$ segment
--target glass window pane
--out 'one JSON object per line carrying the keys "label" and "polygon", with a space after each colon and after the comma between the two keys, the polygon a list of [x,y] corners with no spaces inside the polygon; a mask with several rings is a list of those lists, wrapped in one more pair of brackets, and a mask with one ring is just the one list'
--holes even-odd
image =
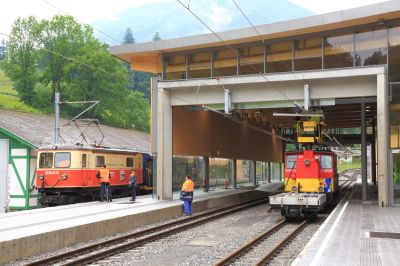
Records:
{"label": "glass window pane", "polygon": [[67,168],[71,166],[71,154],[68,152],[57,152],[55,155],[55,160],[54,164],[56,168]]}
{"label": "glass window pane", "polygon": [[133,158],[126,158],[126,167],[133,167],[134,163],[134,162]]}
{"label": "glass window pane", "polygon": [[247,160],[237,160],[236,172],[237,178],[237,184],[250,184],[251,178],[251,166],[252,162]]}
{"label": "glass window pane", "polygon": [[400,84],[390,84],[389,88],[391,92],[390,94],[391,96],[389,99],[389,114],[390,134],[390,147],[393,148],[399,148],[400,146]]}
{"label": "glass window pane", "polygon": [[338,36],[333,36],[325,38],[324,47],[324,68],[328,69],[332,68],[353,67],[353,55],[354,51],[353,46],[354,38],[352,34],[348,35]]}
{"label": "glass window pane", "polygon": [[286,156],[286,169],[296,169],[296,163],[297,155],[290,155]]}
{"label": "glass window pane", "polygon": [[174,56],[164,56],[164,69],[165,73],[164,74],[164,79],[167,80],[173,80],[186,79],[186,56],[184,55],[176,55]]}
{"label": "glass window pane", "polygon": [[358,33],[355,34],[355,45],[356,57],[355,55],[356,62],[356,66],[364,66],[371,65],[386,64],[387,60],[387,46],[386,29],[381,30],[373,31]]}
{"label": "glass window pane", "polygon": [[[180,191],[186,175],[190,175],[191,176],[196,188],[201,188],[203,184],[204,173],[203,168],[204,170],[204,161],[202,157],[186,156],[173,156],[172,163],[172,176],[173,174],[172,181],[173,191]],[[210,183],[209,185],[210,189],[211,187]]]}
{"label": "glass window pane", "polygon": [[96,167],[103,167],[105,164],[105,160],[104,156],[96,156]]}
{"label": "glass window pane", "polygon": [[294,41],[294,49],[295,47],[294,54],[295,59],[294,62],[294,70],[297,71],[317,69],[322,69],[322,38],[318,37],[317,38],[313,38],[298,40]]}
{"label": "glass window pane", "polygon": [[214,51],[213,54],[214,58],[213,59],[214,68],[213,69],[213,76],[217,77],[222,76],[232,76],[237,75],[237,52],[229,49],[225,49],[227,50],[222,50]]}
{"label": "glass window pane", "polygon": [[86,154],[82,154],[81,160],[82,164],[82,168],[86,168],[87,166],[87,155]]}
{"label": "glass window pane", "polygon": [[332,156],[328,155],[321,155],[320,162],[322,170],[323,169],[331,169],[332,167]]}
{"label": "glass window pane", "polygon": [[40,154],[39,163],[39,168],[52,168],[53,164],[53,153],[42,153]]}
{"label": "glass window pane", "polygon": [[389,81],[392,82],[399,82],[400,80],[400,29],[398,26],[397,28],[393,28],[389,29],[389,60],[388,64],[389,76]]}
{"label": "glass window pane", "polygon": [[189,75],[188,73],[189,78],[200,78],[211,77],[211,52],[197,52],[199,53],[194,53],[188,56],[188,67]]}
{"label": "glass window pane", "polygon": [[267,73],[282,72],[287,72],[292,71],[292,42],[281,42],[283,43],[278,43],[272,44],[268,46],[267,53],[266,58],[267,56],[266,71]]}
{"label": "glass window pane", "polygon": [[264,73],[264,53],[265,47],[266,46],[262,45],[260,46],[256,46],[241,48],[239,49],[240,57],[239,74],[241,75],[252,74],[257,74]]}

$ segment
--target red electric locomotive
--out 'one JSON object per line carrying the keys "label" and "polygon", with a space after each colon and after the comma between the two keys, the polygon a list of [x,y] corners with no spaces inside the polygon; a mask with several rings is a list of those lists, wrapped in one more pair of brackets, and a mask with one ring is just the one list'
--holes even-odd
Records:
{"label": "red electric locomotive", "polygon": [[128,185],[130,172],[133,168],[136,172],[138,189],[142,192],[151,191],[152,187],[152,159],[150,155],[143,153],[127,150],[88,146],[65,144],[61,144],[42,148],[38,152],[38,159],[36,175],[36,184],[40,193],[40,204],[50,206],[68,204],[97,200],[99,198],[100,182],[96,175],[100,168],[105,164],[110,171],[110,183],[113,195],[117,196],[127,196],[129,193]]}

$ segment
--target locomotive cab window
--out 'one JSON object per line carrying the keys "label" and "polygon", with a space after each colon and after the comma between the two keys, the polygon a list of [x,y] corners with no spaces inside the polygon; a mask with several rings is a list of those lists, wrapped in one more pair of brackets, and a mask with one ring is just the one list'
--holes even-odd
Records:
{"label": "locomotive cab window", "polygon": [[287,156],[286,157],[286,169],[295,169],[296,167],[296,163],[297,155],[289,155]]}
{"label": "locomotive cab window", "polygon": [[39,168],[52,168],[53,164],[53,153],[41,153],[40,155],[39,164]]}
{"label": "locomotive cab window", "polygon": [[96,156],[96,167],[103,167],[105,164],[105,157],[103,156]]}
{"label": "locomotive cab window", "polygon": [[133,158],[126,158],[126,167],[133,167],[134,163],[134,162]]}
{"label": "locomotive cab window", "polygon": [[321,155],[320,164],[321,164],[321,168],[326,169],[331,169],[332,167],[332,156],[328,155]]}
{"label": "locomotive cab window", "polygon": [[71,166],[71,153],[67,152],[57,152],[55,155],[55,160],[54,164],[56,168],[67,168]]}

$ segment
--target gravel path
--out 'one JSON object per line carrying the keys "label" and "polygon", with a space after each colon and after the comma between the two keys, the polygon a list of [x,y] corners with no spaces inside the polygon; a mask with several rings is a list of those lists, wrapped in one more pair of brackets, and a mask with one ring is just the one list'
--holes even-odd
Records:
{"label": "gravel path", "polygon": [[112,265],[179,265],[212,265],[219,260],[257,235],[277,222],[281,217],[279,213],[268,213],[269,208],[266,203],[257,207],[252,208],[208,223],[203,226],[198,226],[191,229],[148,244],[146,246],[128,251],[104,260],[97,262],[96,265],[103,265],[112,263]]}

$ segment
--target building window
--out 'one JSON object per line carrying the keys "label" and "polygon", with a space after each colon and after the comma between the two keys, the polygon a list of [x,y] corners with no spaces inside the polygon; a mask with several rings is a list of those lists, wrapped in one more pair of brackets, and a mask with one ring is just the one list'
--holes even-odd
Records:
{"label": "building window", "polygon": [[184,55],[177,55],[173,56],[165,56],[163,57],[164,67],[164,79],[167,80],[173,80],[186,79],[186,56]]}
{"label": "building window", "polygon": [[53,164],[53,153],[42,153],[40,154],[39,163],[39,168],[52,168]]}
{"label": "building window", "polygon": [[389,76],[389,81],[392,82],[399,82],[400,80],[400,29],[398,26],[397,28],[393,28],[389,29],[389,60],[388,64]]}
{"label": "building window", "polygon": [[332,68],[353,67],[354,47],[354,38],[353,33],[349,35],[336,36],[326,37],[324,41],[324,68],[328,69]]}
{"label": "building window", "polygon": [[287,72],[292,71],[292,42],[282,42],[280,43],[276,43],[272,44],[267,47],[267,54],[266,71],[267,73],[282,72]]}
{"label": "building window", "polygon": [[54,164],[56,168],[69,168],[71,165],[71,153],[67,152],[57,152],[55,155],[55,157]]}
{"label": "building window", "polygon": [[236,50],[224,49],[226,50],[217,50],[213,52],[213,76],[215,77],[226,76],[232,76],[237,75],[237,54]]}
{"label": "building window", "polygon": [[264,73],[264,66],[265,46],[263,45],[261,46],[254,46],[242,48],[239,49],[240,58],[239,59],[240,64],[239,65],[239,74],[242,75],[253,74],[257,74]]}
{"label": "building window", "polygon": [[96,156],[96,167],[103,167],[105,164],[105,157],[103,156]]}
{"label": "building window", "polygon": [[317,38],[312,38],[297,40],[294,41],[294,70],[297,71],[320,69],[322,68],[322,37],[315,37]]}
{"label": "building window", "polygon": [[381,30],[364,32],[355,34],[355,48],[356,54],[355,59],[356,61],[355,66],[365,66],[372,65],[387,64],[387,44],[386,29]]}
{"label": "building window", "polygon": [[208,52],[202,52],[194,53],[190,55],[188,55],[188,72],[189,78],[206,78],[211,77],[211,51],[206,51]]}

